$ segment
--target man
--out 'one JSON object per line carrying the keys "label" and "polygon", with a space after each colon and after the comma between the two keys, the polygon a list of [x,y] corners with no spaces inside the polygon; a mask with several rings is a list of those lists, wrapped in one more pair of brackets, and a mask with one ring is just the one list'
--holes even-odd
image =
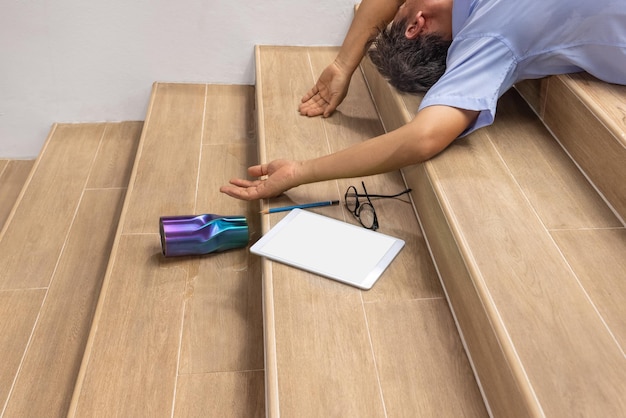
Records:
{"label": "man", "polygon": [[[249,167],[248,174],[252,177],[264,177],[257,180],[232,179],[230,184],[221,188],[222,192],[234,197],[247,200],[272,197],[298,185],[334,179],[366,176],[395,170],[424,161],[438,154],[457,138],[493,122],[498,98],[516,82],[525,79],[584,70],[608,82],[626,84],[626,8],[623,0],[571,0],[567,2],[556,0],[408,0],[403,4],[387,0],[363,0],[335,61],[324,70],[316,84],[303,98],[299,110],[302,115],[329,117],[346,95],[352,74],[356,70],[372,39],[393,20],[393,24],[377,40],[373,60],[394,86],[411,91],[429,89],[415,118],[403,127],[333,154],[306,161],[276,160],[266,164]],[[450,40],[445,69],[439,64],[441,54],[426,53],[426,65],[435,62],[425,74],[419,68],[416,75],[405,76],[412,67],[423,67],[424,62],[414,62],[415,55],[422,54],[424,44],[445,50]],[[394,45],[398,43],[417,45],[416,51],[399,53]],[[400,62],[393,57],[397,54],[405,56]]]}

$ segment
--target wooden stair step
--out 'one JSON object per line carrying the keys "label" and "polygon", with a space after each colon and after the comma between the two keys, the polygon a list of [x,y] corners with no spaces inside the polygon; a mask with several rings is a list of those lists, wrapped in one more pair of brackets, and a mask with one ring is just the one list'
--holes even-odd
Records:
{"label": "wooden stair step", "polygon": [[[369,416],[483,416],[487,413],[432,262],[410,199],[376,200],[381,232],[404,239],[406,246],[371,290],[363,291],[290,267],[264,259],[262,263],[265,329],[267,416]],[[338,112],[328,119],[302,117],[296,112],[300,97],[315,83],[315,78],[336,55],[338,48],[256,47],[259,153],[263,162],[277,158],[306,159],[326,154],[382,133],[381,125],[361,74],[355,74],[349,94]],[[383,175],[311,184],[293,189],[271,201],[273,206],[341,198],[349,185],[358,185],[364,180],[370,193],[392,193],[406,189],[405,183],[400,171]],[[327,216],[359,224],[342,205],[313,210]],[[285,214],[276,213],[263,218],[264,232],[281,220]]]}
{"label": "wooden stair step", "polygon": [[14,206],[34,164],[34,160],[0,160],[0,229],[1,231]]}
{"label": "wooden stair step", "polygon": [[[430,161],[403,170],[408,185],[416,191],[415,204],[452,309],[488,405],[493,416],[620,416],[626,411],[622,393],[626,385],[624,358],[624,309],[620,306],[626,292],[623,279],[626,230],[624,226],[516,92],[512,90],[501,99],[495,125],[477,131],[465,139],[458,140],[443,153]],[[362,67],[386,129],[392,130],[411,120],[422,97],[400,94],[381,78],[369,60],[364,60]],[[603,259],[601,278],[596,272]],[[593,247],[589,243],[605,243]]]}
{"label": "wooden stair step", "polygon": [[586,73],[578,73],[548,77],[544,79],[524,82],[518,89],[533,107],[541,119],[622,220],[626,220],[626,184],[623,180],[626,176],[626,86],[616,85],[603,82]]}
{"label": "wooden stair step", "polygon": [[259,235],[259,206],[228,198],[219,193],[219,187],[233,177],[246,175],[246,168],[257,161],[252,114],[254,91],[252,86],[225,86],[155,83],[144,128],[117,232],[68,416],[146,416],[155,417],[186,416],[229,416],[234,412],[244,416],[261,416],[263,409],[263,354],[261,312],[261,278],[257,260],[244,249],[200,257],[164,258],[160,250],[159,216],[211,213],[226,215],[246,215],[252,237]]}
{"label": "wooden stair step", "polygon": [[53,127],[41,153],[37,159],[0,237],[0,351],[3,355],[0,371],[0,415],[7,417],[39,416],[56,417],[66,416],[70,401],[109,254],[142,125],[140,122],[88,124],[60,124]]}

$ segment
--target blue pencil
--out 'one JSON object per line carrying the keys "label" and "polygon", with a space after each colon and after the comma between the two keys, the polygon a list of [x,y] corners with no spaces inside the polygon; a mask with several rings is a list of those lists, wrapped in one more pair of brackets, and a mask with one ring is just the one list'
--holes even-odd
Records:
{"label": "blue pencil", "polygon": [[262,214],[274,213],[288,211],[298,208],[301,209],[316,207],[330,206],[339,204],[339,200],[333,200],[331,201],[324,201],[312,203],[297,205],[281,207],[273,208],[266,210],[261,211]]}

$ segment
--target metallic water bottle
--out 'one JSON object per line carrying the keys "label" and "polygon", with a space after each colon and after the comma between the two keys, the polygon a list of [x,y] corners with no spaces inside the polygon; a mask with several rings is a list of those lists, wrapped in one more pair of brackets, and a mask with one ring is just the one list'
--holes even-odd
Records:
{"label": "metallic water bottle", "polygon": [[200,215],[160,217],[160,230],[162,250],[165,257],[176,256],[199,255],[223,251],[230,249],[245,247],[249,241],[249,235],[247,219],[242,216],[223,216],[211,214],[204,214]]}

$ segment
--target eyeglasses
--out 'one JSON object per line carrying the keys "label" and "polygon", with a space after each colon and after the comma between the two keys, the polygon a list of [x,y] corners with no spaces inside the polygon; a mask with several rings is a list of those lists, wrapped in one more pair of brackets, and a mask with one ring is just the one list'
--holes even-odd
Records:
{"label": "eyeglasses", "polygon": [[[394,198],[408,193],[412,191],[412,189],[407,189],[397,194],[391,195],[368,194],[363,181],[361,183],[365,194],[359,194],[354,186],[349,186],[344,196],[346,207],[359,221],[363,227],[373,230],[377,230],[379,227],[377,215],[370,198],[372,197],[379,198]],[[359,197],[365,197],[367,201],[360,202]]]}

